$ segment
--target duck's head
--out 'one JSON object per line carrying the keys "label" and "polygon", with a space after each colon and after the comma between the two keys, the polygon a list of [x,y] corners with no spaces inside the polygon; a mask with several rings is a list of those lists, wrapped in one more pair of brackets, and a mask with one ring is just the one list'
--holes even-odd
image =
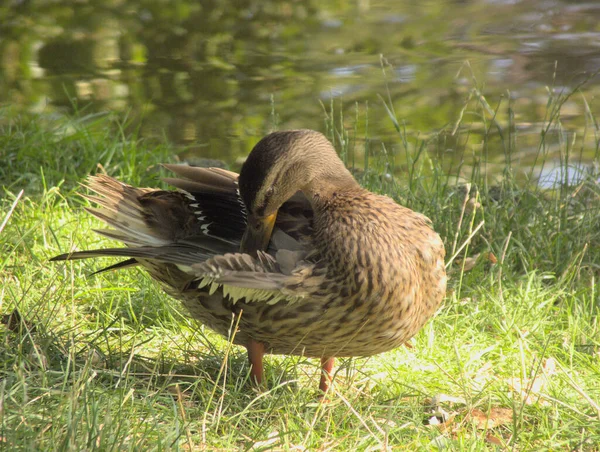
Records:
{"label": "duck's head", "polygon": [[314,203],[317,199],[329,196],[337,190],[341,190],[358,185],[337,155],[332,145],[323,134],[310,130],[291,130],[271,133],[258,142],[249,155],[242,168],[238,179],[240,194],[247,210],[247,227],[242,243],[241,252],[254,253],[267,247],[279,208],[298,191],[302,191]]}

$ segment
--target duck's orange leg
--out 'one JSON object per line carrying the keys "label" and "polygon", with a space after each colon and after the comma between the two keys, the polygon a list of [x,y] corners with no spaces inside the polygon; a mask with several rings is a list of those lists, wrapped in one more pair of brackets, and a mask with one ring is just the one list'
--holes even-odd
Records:
{"label": "duck's orange leg", "polygon": [[323,393],[326,393],[328,389],[332,379],[333,370],[335,358],[331,357],[322,357],[321,360],[322,375],[321,376],[319,388]]}
{"label": "duck's orange leg", "polygon": [[263,358],[265,350],[265,347],[263,343],[250,339],[248,345],[246,346],[250,365],[251,366],[250,375],[251,382],[255,384],[260,386],[263,382],[264,377],[263,366]]}

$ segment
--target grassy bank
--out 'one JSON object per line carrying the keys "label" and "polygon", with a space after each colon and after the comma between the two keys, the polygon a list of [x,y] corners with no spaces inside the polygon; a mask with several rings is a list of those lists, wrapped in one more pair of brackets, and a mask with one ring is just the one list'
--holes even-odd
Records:
{"label": "grassy bank", "polygon": [[[132,184],[161,185],[158,163],[175,160],[173,150],[125,136],[119,123],[107,116],[74,118],[11,119],[0,135],[1,222],[7,220],[0,234],[0,306],[4,324],[0,329],[0,445],[25,450],[95,450],[128,449],[377,450],[387,447],[403,450],[597,450],[600,439],[600,297],[596,285],[600,272],[600,188],[595,175],[545,191],[534,182],[515,182],[514,168],[509,165],[493,180],[484,172],[488,142],[484,142],[467,186],[456,186],[459,172],[448,174],[428,150],[443,140],[410,141],[398,125],[398,139],[407,151],[400,157],[372,151],[359,178],[362,183],[430,216],[446,244],[451,279],[446,303],[410,345],[371,359],[341,359],[329,403],[317,400],[318,363],[304,358],[275,356],[267,358],[266,370],[270,391],[260,393],[250,387],[245,352],[188,319],[178,303],[168,298],[143,272],[135,269],[88,277],[105,262],[48,263],[48,258],[71,249],[96,248],[110,243],[90,230],[100,225],[81,209],[87,203],[77,196],[78,184],[87,174],[102,170]],[[359,148],[348,145],[357,137],[344,135],[337,119],[331,115],[325,124],[348,162]],[[550,99],[548,121],[541,130],[560,129],[560,99]],[[501,143],[507,156],[518,152],[518,139],[506,137]],[[565,142],[562,165],[568,167],[571,142]],[[540,134],[539,159],[543,162],[545,145]],[[492,131],[493,121],[482,125]]]}

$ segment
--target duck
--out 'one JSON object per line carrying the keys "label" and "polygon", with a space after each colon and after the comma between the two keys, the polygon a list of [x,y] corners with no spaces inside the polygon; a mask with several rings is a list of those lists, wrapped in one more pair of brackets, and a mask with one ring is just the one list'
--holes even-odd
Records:
{"label": "duck", "polygon": [[446,294],[445,245],[426,216],[403,206],[387,196],[368,191],[355,180],[323,133],[305,129],[272,132],[260,140],[248,155],[239,174],[220,168],[202,168],[179,164],[163,165],[176,176],[163,179],[175,189],[136,188],[104,174],[89,176],[85,184],[92,194],[82,195],[98,207],[86,207],[87,211],[111,227],[95,231],[127,246],[68,252],[52,258],[52,262],[113,256],[127,259],[96,272],[140,266],[171,296],[181,301],[193,319],[248,350],[251,382],[264,386],[263,358],[265,354],[299,355],[321,360],[320,392],[328,392],[332,381],[335,357],[365,357],[386,352],[402,345],[412,338],[436,312]]}

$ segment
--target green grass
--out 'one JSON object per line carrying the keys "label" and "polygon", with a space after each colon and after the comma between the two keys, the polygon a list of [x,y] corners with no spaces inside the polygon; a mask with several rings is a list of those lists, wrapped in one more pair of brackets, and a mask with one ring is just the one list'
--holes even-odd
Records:
{"label": "green grass", "polygon": [[[503,105],[491,110],[483,98],[475,95],[465,109],[479,113],[479,125],[486,131],[474,163],[453,165],[435,157],[454,127],[423,140],[409,136],[389,109],[405,152],[399,155],[351,144],[361,137],[351,129],[355,123],[326,111],[326,128],[348,163],[365,162],[359,178],[363,184],[431,217],[446,243],[451,276],[447,300],[434,318],[408,346],[370,359],[340,359],[334,392],[324,404],[317,398],[318,363],[304,358],[275,356],[267,358],[268,391],[260,393],[249,385],[245,352],[188,319],[178,303],[168,298],[141,270],[129,270],[87,277],[102,264],[95,262],[49,263],[48,258],[73,248],[84,249],[109,244],[90,230],[100,225],[80,208],[87,203],[77,196],[79,182],[100,168],[132,184],[161,185],[159,162],[174,161],[174,150],[123,135],[123,125],[109,116],[7,118],[0,139],[0,184],[2,188],[0,222],[8,220],[0,235],[0,305],[4,326],[0,326],[0,446],[9,449],[34,450],[233,450],[379,450],[386,447],[399,450],[599,450],[600,437],[600,298],[596,283],[600,275],[600,188],[596,173],[577,183],[543,191],[531,180],[521,178],[507,157],[504,169],[494,176],[485,171],[490,146],[497,146],[509,158],[519,150],[509,113],[506,120],[492,116],[511,107]],[[538,165],[546,160],[549,131],[562,132],[560,118],[561,97],[551,97],[538,152]],[[562,142],[560,163],[567,167],[574,142]],[[455,185],[457,180],[472,182],[471,190]],[[461,119],[458,130],[473,126]],[[495,128],[503,124],[500,141]],[[21,319],[7,318],[17,310]]]}

